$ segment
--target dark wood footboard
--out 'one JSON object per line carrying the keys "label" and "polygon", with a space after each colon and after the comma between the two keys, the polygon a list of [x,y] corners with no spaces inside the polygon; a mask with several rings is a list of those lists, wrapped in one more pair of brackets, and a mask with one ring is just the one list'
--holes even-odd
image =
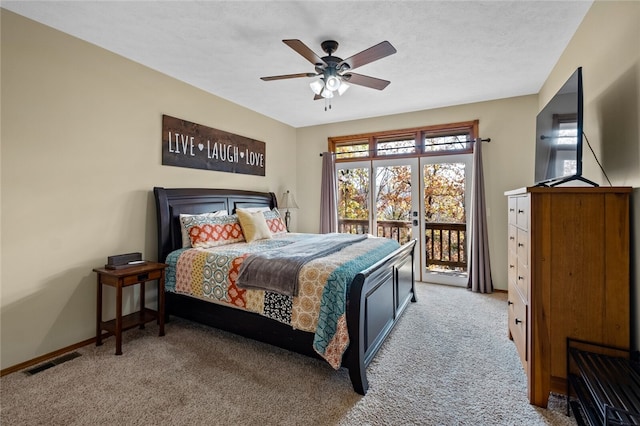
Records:
{"label": "dark wood footboard", "polygon": [[414,268],[414,251],[417,240],[413,240],[366,270],[357,274],[351,285],[348,301],[347,312],[347,319],[350,341],[350,346],[343,360],[343,364],[349,371],[354,390],[360,394],[365,395],[368,388],[366,369],[379,349],[410,302],[416,302]]}

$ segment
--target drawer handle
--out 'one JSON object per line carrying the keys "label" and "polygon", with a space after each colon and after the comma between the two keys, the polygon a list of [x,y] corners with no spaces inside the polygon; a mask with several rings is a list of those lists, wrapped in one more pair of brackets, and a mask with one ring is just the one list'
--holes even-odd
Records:
{"label": "drawer handle", "polygon": [[513,269],[511,268],[515,268],[515,266],[510,264],[509,267],[509,268]]}
{"label": "drawer handle", "polygon": [[515,237],[511,236],[508,238],[511,240],[515,240]]}
{"label": "drawer handle", "polygon": [[508,301],[508,306],[513,305],[513,301],[512,303],[509,299]]}
{"label": "drawer handle", "polygon": [[510,208],[509,211],[509,212],[513,212],[516,210],[514,208]]}
{"label": "drawer handle", "polygon": [[518,247],[524,247],[524,243],[518,243]]}
{"label": "drawer handle", "polygon": [[524,280],[524,277],[522,276],[518,276],[518,280]]}
{"label": "drawer handle", "polygon": [[521,214],[525,213],[525,211],[524,210],[520,210],[519,208],[518,213]]}
{"label": "drawer handle", "polygon": [[139,274],[137,277],[138,281],[143,281],[148,279],[149,275],[148,273],[143,273],[145,274]]}
{"label": "drawer handle", "polygon": [[517,325],[523,322],[517,318],[515,318],[515,324]]}

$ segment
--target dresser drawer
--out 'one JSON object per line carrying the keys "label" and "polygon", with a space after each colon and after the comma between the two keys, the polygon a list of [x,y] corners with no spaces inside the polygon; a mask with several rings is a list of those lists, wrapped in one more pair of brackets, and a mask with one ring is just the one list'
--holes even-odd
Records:
{"label": "dresser drawer", "polygon": [[517,251],[517,229],[514,224],[513,226],[511,223],[508,227],[508,250],[514,253],[518,252]]}
{"label": "dresser drawer", "polygon": [[509,250],[508,255],[508,279],[509,283],[514,283],[515,285],[517,278],[517,273],[518,259],[516,253],[513,251]]}
{"label": "dresser drawer", "polygon": [[522,263],[520,258],[518,258],[517,267],[517,272],[515,282],[524,300],[527,301],[529,300],[528,288],[529,280],[529,274],[528,267]]}
{"label": "dresser drawer", "polygon": [[516,222],[517,226],[523,229],[528,229],[528,222],[530,205],[528,196],[517,196],[516,209]]}
{"label": "dresser drawer", "polygon": [[517,198],[519,198],[520,197],[518,197],[512,196],[508,197],[508,221],[509,225],[515,225],[516,223],[517,213]]}
{"label": "dresser drawer", "polygon": [[509,330],[522,363],[526,371],[527,355],[527,342],[526,338],[527,334],[527,322],[526,320],[527,306],[520,296],[520,295],[514,283],[509,283],[508,298],[508,318]]}
{"label": "dresser drawer", "polygon": [[524,230],[519,229],[517,230],[516,245],[516,253],[519,260],[521,262],[525,265],[528,265],[529,243],[529,236],[528,232]]}

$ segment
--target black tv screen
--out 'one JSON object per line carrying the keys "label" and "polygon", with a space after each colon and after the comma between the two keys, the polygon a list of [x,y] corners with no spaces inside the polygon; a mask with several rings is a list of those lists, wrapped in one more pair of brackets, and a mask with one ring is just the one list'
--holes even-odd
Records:
{"label": "black tv screen", "polygon": [[582,70],[580,66],[541,111],[537,116],[536,123],[535,172],[535,184],[554,185],[581,177],[582,171],[583,101]]}

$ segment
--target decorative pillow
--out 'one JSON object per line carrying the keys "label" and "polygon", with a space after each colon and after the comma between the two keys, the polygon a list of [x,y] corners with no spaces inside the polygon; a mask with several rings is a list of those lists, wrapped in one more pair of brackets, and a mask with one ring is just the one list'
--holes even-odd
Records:
{"label": "decorative pillow", "polygon": [[272,236],[263,213],[259,211],[255,212],[248,211],[244,209],[238,208],[236,211],[243,233],[247,242],[250,242],[262,239],[270,239]]}
{"label": "decorative pillow", "polygon": [[212,217],[220,217],[228,215],[228,211],[224,210],[214,212],[201,214],[180,214],[179,218],[180,220],[181,226],[182,248],[190,247],[191,243],[189,233],[186,226],[192,226],[196,224],[202,224],[206,223]]}
{"label": "decorative pillow", "polygon": [[270,208],[268,207],[248,207],[244,208],[239,208],[245,211],[252,212],[266,212],[270,211]]}
{"label": "decorative pillow", "polygon": [[209,217],[207,221],[202,223],[193,224],[187,227],[188,234],[190,238],[191,246],[196,247],[205,248],[235,243],[245,241],[242,229],[236,215],[226,215],[218,217]]}
{"label": "decorative pillow", "polygon": [[275,208],[269,211],[263,212],[268,226],[273,236],[274,235],[284,234],[288,232],[287,231],[286,226],[278,210]]}

